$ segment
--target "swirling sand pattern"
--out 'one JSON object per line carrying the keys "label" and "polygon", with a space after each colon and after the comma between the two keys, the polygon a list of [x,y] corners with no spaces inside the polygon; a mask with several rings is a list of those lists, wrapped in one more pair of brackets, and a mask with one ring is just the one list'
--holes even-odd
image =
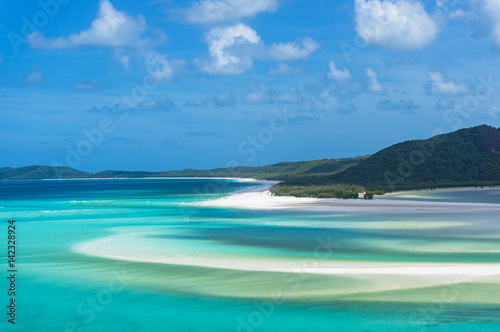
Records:
{"label": "swirling sand pattern", "polygon": [[[22,242],[22,301],[18,311],[32,318],[20,320],[18,331],[49,331],[64,330],[73,322],[84,331],[151,331],[332,331],[388,331],[466,331],[470,330],[495,331],[500,327],[500,256],[498,242],[500,235],[500,204],[438,202],[379,200],[372,202],[359,201],[277,200],[263,192],[264,188],[204,203],[208,199],[253,186],[249,183],[228,182],[220,193],[192,194],[212,180],[143,180],[97,181],[68,183],[47,188],[45,183],[37,183],[37,197],[28,197],[20,191],[19,195],[7,196],[0,186],[0,218],[17,218]],[[86,301],[100,295],[109,290],[110,300],[93,311]],[[122,283],[124,288],[110,287]]]}

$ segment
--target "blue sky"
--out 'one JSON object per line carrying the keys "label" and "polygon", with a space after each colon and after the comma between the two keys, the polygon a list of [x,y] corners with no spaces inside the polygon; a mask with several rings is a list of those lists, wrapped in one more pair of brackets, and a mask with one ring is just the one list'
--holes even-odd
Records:
{"label": "blue sky", "polygon": [[286,0],[207,0],[191,1],[157,0],[134,1],[130,0],[75,0],[7,1],[0,1],[0,166],[17,167],[34,164],[68,166],[87,171],[110,169],[133,170],[161,170],[249,165],[254,166],[280,162],[365,155],[404,140],[430,137],[435,134],[486,123],[498,127],[500,122],[500,2],[495,0],[439,0],[433,1],[399,0],[312,1]]}

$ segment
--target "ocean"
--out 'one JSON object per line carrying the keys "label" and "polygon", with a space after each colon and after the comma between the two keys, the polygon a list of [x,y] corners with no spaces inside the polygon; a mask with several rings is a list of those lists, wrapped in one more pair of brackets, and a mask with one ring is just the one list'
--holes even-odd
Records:
{"label": "ocean", "polygon": [[[500,218],[496,213],[408,212],[402,209],[400,213],[314,212],[278,210],[252,210],[198,206],[193,203],[222,197],[254,187],[259,183],[222,179],[101,179],[97,180],[33,181],[0,181],[0,241],[4,250],[1,272],[5,275],[0,283],[2,315],[0,331],[361,331],[500,331],[500,275],[493,270],[500,264]],[[479,191],[441,192],[420,192],[388,198],[427,201],[500,204],[500,189]],[[9,220],[15,220],[15,257],[8,257]],[[12,297],[15,301],[15,325],[9,322],[10,303]],[[324,266],[344,269],[342,273],[325,273]],[[12,285],[11,274],[15,274],[14,296],[8,294]],[[474,266],[471,273],[464,271],[467,265]]]}

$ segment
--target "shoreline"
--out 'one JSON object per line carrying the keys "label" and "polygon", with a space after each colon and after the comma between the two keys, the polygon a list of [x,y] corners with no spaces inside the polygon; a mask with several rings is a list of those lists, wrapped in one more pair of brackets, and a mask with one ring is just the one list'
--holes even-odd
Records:
{"label": "shoreline", "polygon": [[[277,184],[284,181],[276,180],[264,180],[252,178],[234,177],[112,177],[100,178],[90,177],[88,178],[72,178],[42,179],[29,179],[7,180],[0,180],[0,182],[36,181],[64,181],[87,180],[153,180],[184,179],[188,180],[191,179],[199,179],[230,180],[234,180],[240,182],[256,182]],[[500,189],[500,184],[492,188],[489,186],[450,187],[436,188],[430,188],[405,190],[390,192],[378,196],[387,196],[399,194],[422,192],[441,192],[458,191],[481,190],[489,190]],[[285,198],[290,196],[281,196]]]}
{"label": "shoreline", "polygon": [[388,193],[380,196],[386,196],[402,194],[412,194],[422,192],[428,193],[429,192],[442,192],[469,191],[496,190],[500,190],[500,186],[496,186],[492,188],[488,186],[488,187],[484,186],[482,187],[476,186],[473,186],[469,187],[454,187],[434,188],[418,189],[408,190],[396,191]]}
{"label": "shoreline", "polygon": [[[203,179],[226,180],[235,180],[239,182],[264,182],[268,180],[260,180],[252,178],[247,178],[225,177],[139,177],[121,178],[115,177],[117,178],[72,178],[50,179],[30,179],[8,180],[0,180],[2,182],[8,182],[31,181],[58,181],[91,180],[147,180],[170,179],[187,179],[185,180],[194,179]],[[280,180],[275,182],[281,182]]]}
{"label": "shoreline", "polygon": [[[184,231],[173,229],[166,231],[162,228],[145,229],[141,226],[135,230],[116,229],[115,234],[74,244],[70,250],[81,255],[125,262],[159,264],[176,270],[185,267],[200,269],[200,273],[186,275],[182,274],[182,278],[162,279],[166,288],[177,289],[181,283],[190,282],[190,291],[199,294],[206,292],[214,296],[235,295],[226,280],[218,281],[217,276],[226,274],[234,278],[241,278],[242,282],[256,282],[255,287],[248,293],[236,293],[241,297],[256,296],[267,292],[266,284],[260,288],[261,278],[281,278],[293,275],[297,278],[301,276],[322,280],[339,281],[341,286],[328,289],[326,296],[330,297],[351,296],[355,297],[394,291],[407,293],[419,288],[448,287],[455,284],[475,284],[480,289],[500,280],[500,262],[447,262],[378,261],[366,259],[354,260],[333,259],[316,256],[263,255],[259,253],[226,250],[228,244],[223,241],[216,246],[211,239],[185,237]],[[251,179],[256,185],[222,198],[190,203],[179,203],[179,206],[200,206],[210,208],[226,208],[260,210],[277,210],[295,212],[358,214],[431,214],[438,215],[442,213],[491,213],[500,214],[500,204],[431,202],[404,200],[325,199],[273,196],[269,190],[276,182]],[[304,289],[290,291],[288,296],[291,300],[317,296],[318,292],[314,285],[304,284]],[[358,227],[383,231],[387,228],[383,225],[372,228],[363,221],[359,226],[355,221],[350,224],[336,227],[347,229]],[[435,248],[421,248],[411,244],[406,246],[407,251],[422,251],[421,255],[426,255],[426,250],[444,252],[438,243]],[[462,249],[464,253],[489,253],[492,249],[472,246]],[[467,224],[446,221],[438,224],[438,229],[453,227],[460,228]],[[387,244],[383,241],[373,243],[374,248],[399,248],[398,243]],[[436,226],[430,223],[418,225],[418,231],[432,231]],[[199,274],[204,275],[203,271],[212,271],[215,279],[197,279]],[[435,299],[434,293],[423,293],[422,298],[431,301]],[[392,221],[391,228],[402,229],[398,221]],[[414,229],[410,222],[407,231]],[[321,295],[326,293],[321,287]],[[451,248],[452,254],[457,248]]]}
{"label": "shoreline", "polygon": [[480,203],[438,202],[407,200],[376,199],[372,200],[357,199],[315,198],[301,198],[290,196],[273,196],[269,190],[272,184],[268,183],[221,198],[192,203],[184,203],[189,205],[206,207],[223,208],[248,209],[253,210],[282,210],[311,212],[378,213],[382,212],[387,213],[451,213],[474,212],[478,213],[491,212],[500,213],[500,204]]}

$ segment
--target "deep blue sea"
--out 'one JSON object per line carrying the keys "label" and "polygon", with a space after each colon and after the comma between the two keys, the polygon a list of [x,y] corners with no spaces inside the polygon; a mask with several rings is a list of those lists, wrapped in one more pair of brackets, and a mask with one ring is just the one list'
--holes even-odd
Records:
{"label": "deep blue sea", "polygon": [[[14,181],[0,182],[0,240],[3,250],[0,271],[1,331],[346,331],[500,331],[500,274],[492,272],[500,265],[500,216],[492,213],[406,213],[327,213],[233,209],[197,206],[189,203],[218,198],[249,188],[257,184],[233,180],[195,179],[116,179],[112,180]],[[423,193],[397,199],[430,200],[500,204],[500,190],[490,192],[464,191],[451,194]],[[8,270],[8,220],[15,220],[15,325],[8,322],[10,280]],[[460,275],[417,275],[406,273],[403,269],[416,267],[464,266],[478,263],[479,276]],[[322,273],[321,266],[338,266],[359,270],[337,274]],[[394,272],[379,271],[390,266]]]}

